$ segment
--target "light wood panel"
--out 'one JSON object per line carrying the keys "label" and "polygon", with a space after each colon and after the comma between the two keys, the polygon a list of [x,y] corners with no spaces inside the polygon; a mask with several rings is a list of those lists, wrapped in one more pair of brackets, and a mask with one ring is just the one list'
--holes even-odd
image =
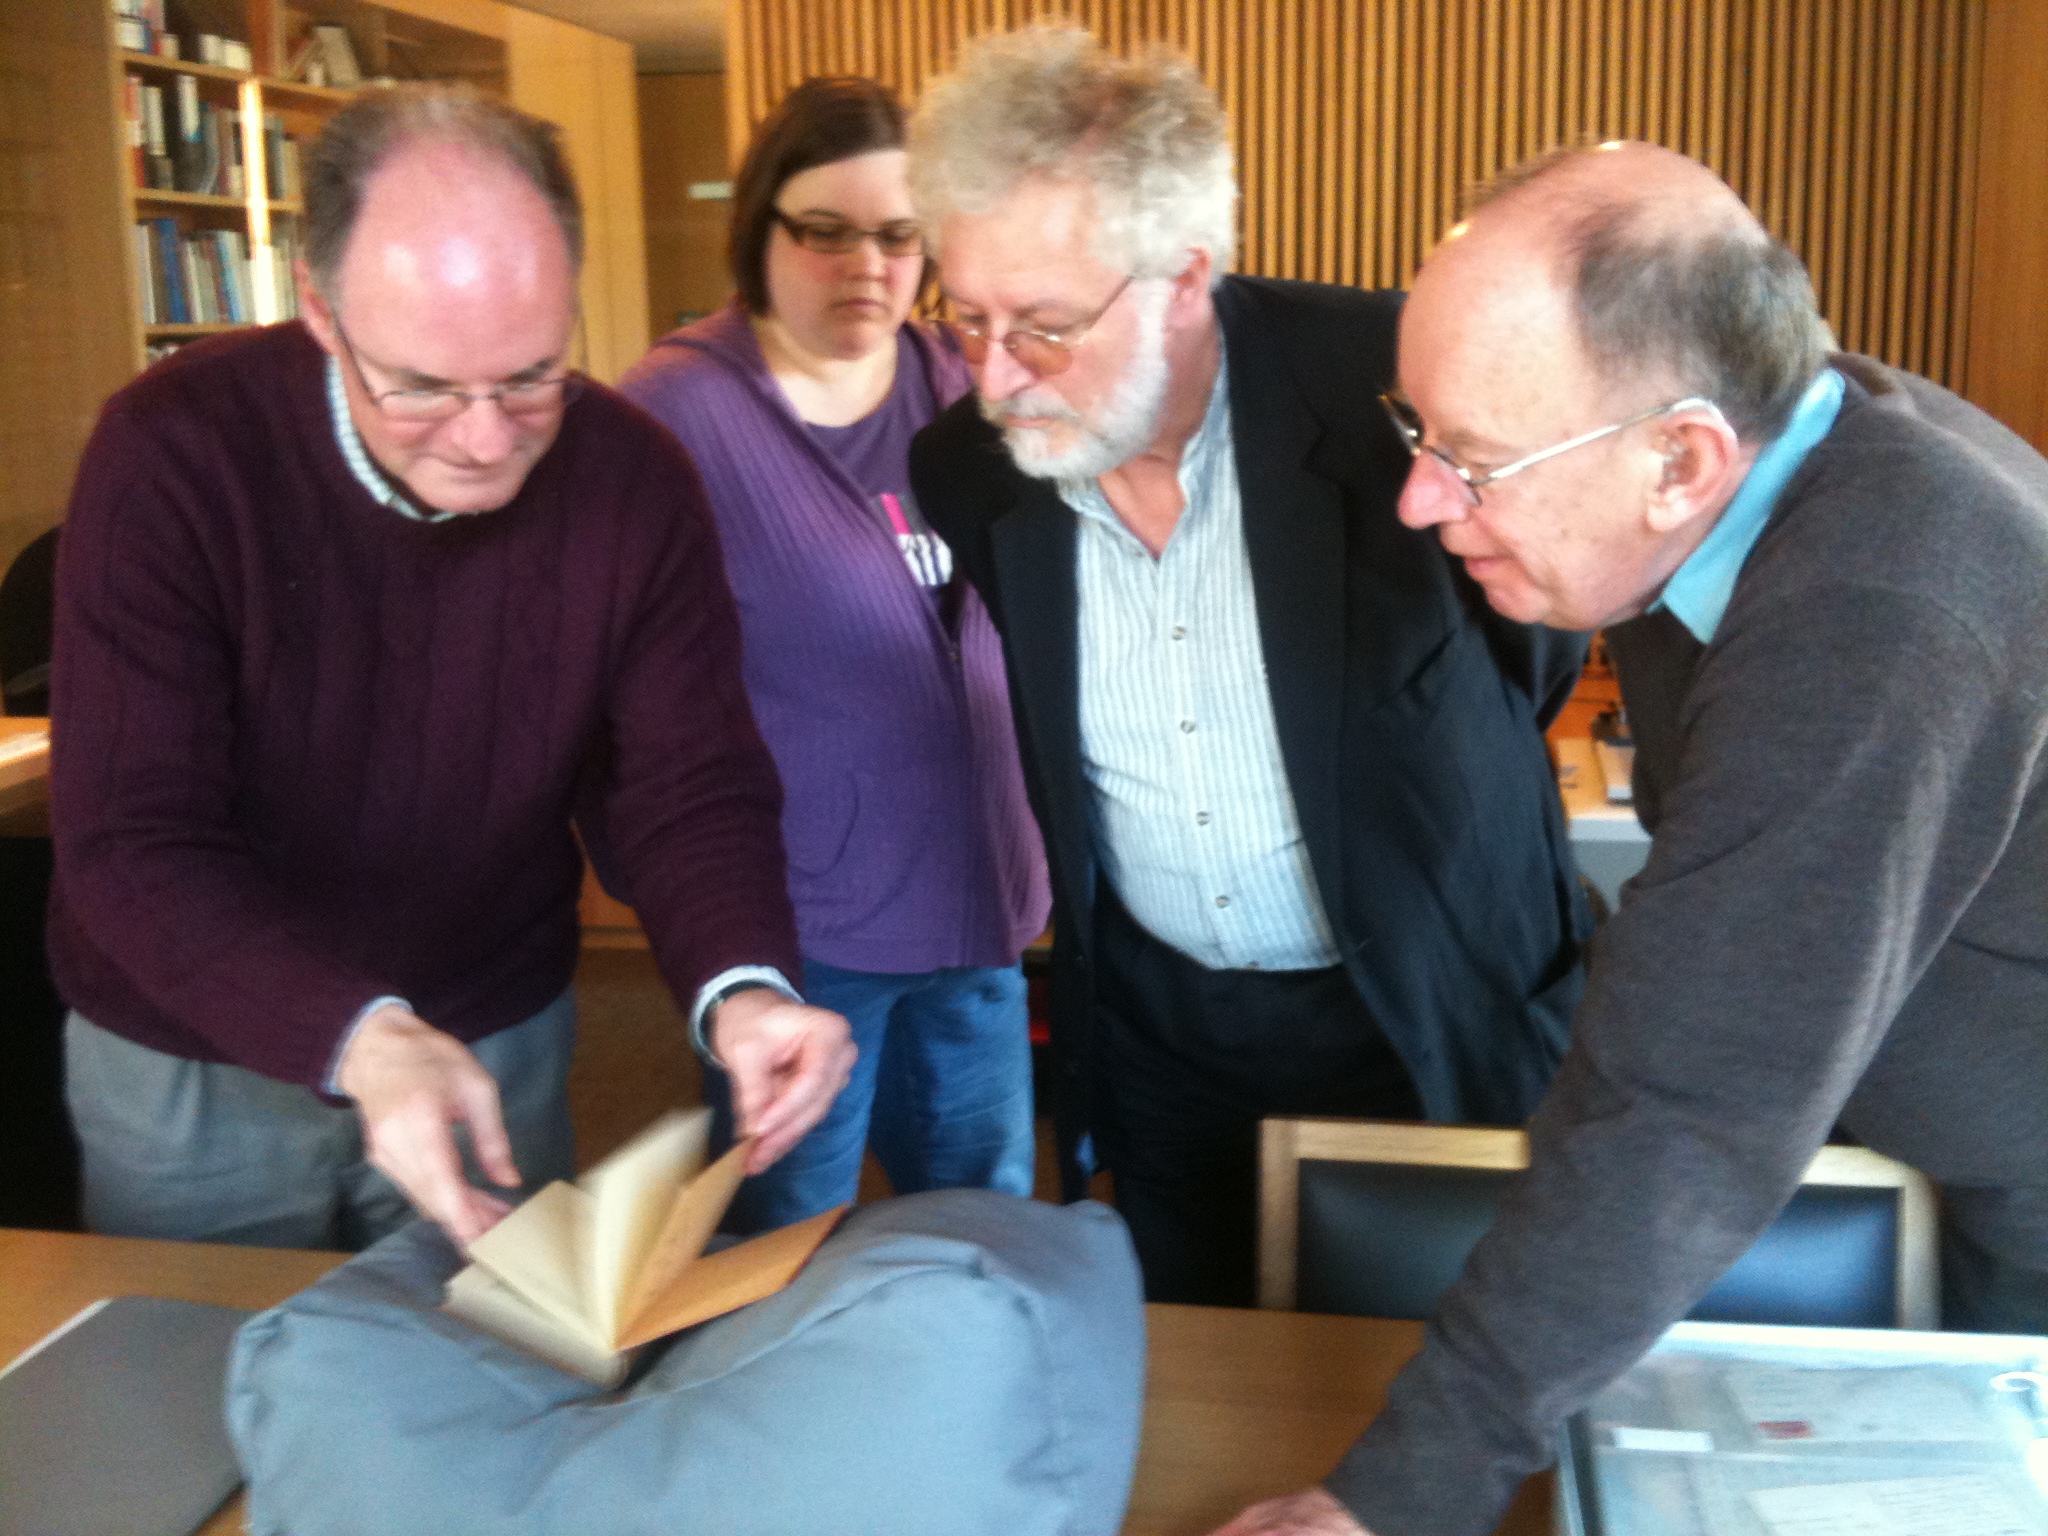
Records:
{"label": "light wood panel", "polygon": [[535,13],[508,8],[504,13],[510,92],[515,105],[558,124],[582,194],[585,212],[585,256],[580,291],[589,372],[609,383],[645,350],[649,336],[636,88],[629,45]]}
{"label": "light wood panel", "polygon": [[649,311],[657,335],[675,327],[681,314],[705,314],[720,304],[733,287],[724,257],[730,201],[690,196],[690,187],[728,178],[725,77],[721,74],[641,75],[639,90],[643,201],[646,224]]}
{"label": "light wood panel", "polygon": [[[1242,271],[1377,286],[1402,286],[1454,216],[1466,189],[1532,154],[1583,138],[1636,137],[1662,142],[1711,164],[1809,264],[1825,311],[1845,344],[1949,383],[1965,380],[1985,0],[1372,0],[733,0],[728,9],[729,112],[734,146],[788,88],[812,73],[872,73],[912,97],[970,36],[1064,14],[1126,53],[1160,40],[1193,58],[1230,112],[1242,188]],[[2039,27],[2048,8],[2026,0],[1993,1],[2008,31]],[[2041,226],[2038,201],[2012,209]]]}
{"label": "light wood panel", "polygon": [[2048,453],[2048,129],[2036,114],[2041,104],[2036,98],[2048,81],[2048,7],[2039,0],[1992,0],[1986,4],[1978,273],[1972,296],[1968,390],[1970,397]]}

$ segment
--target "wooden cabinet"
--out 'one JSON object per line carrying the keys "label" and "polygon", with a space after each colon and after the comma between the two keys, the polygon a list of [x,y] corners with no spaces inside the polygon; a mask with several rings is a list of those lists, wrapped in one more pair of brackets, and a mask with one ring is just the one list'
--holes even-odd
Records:
{"label": "wooden cabinet", "polygon": [[[612,380],[649,342],[634,73],[629,45],[487,0],[171,0],[171,19],[184,39],[206,31],[247,45],[253,70],[123,50],[110,0],[38,0],[0,10],[0,271],[0,566],[61,516],[80,453],[103,399],[145,365],[150,350],[241,323],[264,323],[291,312],[288,272],[300,210],[274,163],[278,138],[308,139],[351,93],[280,78],[312,25],[344,26],[366,79],[461,79],[560,125],[585,200],[588,241],[582,291],[590,372]],[[144,86],[239,118],[221,177],[205,191],[152,188],[138,170],[129,128],[131,104]],[[242,320],[174,318],[146,296],[138,240],[199,237],[200,250],[244,259]],[[239,159],[239,185],[226,172]]]}

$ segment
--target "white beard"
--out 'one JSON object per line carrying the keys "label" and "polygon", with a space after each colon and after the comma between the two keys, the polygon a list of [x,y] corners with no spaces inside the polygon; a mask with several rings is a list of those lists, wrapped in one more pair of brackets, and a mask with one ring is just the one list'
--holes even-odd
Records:
{"label": "white beard", "polygon": [[[1140,454],[1156,437],[1169,385],[1164,320],[1171,285],[1147,282],[1133,295],[1137,311],[1137,339],[1131,358],[1103,404],[1088,417],[1048,391],[1028,390],[995,404],[983,403],[983,414],[1003,430],[1005,442],[1020,471],[1047,480],[1091,480],[1114,469]],[[1010,424],[1015,417],[1043,418],[1071,427],[1069,446],[1056,452],[1051,446],[1053,431],[1045,427],[1021,427]]]}

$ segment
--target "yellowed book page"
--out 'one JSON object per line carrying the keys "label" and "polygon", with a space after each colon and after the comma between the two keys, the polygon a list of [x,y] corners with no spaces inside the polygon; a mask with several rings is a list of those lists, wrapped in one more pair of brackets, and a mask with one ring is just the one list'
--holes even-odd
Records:
{"label": "yellowed book page", "polygon": [[611,1336],[619,1338],[625,1319],[634,1317],[653,1298],[667,1294],[680,1274],[700,1257],[744,1177],[744,1163],[753,1143],[750,1137],[739,1142],[682,1190],[669,1210],[658,1235],[630,1279],[619,1313],[621,1325]]}
{"label": "yellowed book page", "polygon": [[711,1131],[711,1113],[706,1109],[666,1114],[583,1176],[580,1185],[592,1201],[588,1291],[591,1317],[602,1336],[615,1341],[630,1285],[642,1271],[682,1186],[706,1167]]}
{"label": "yellowed book page", "polygon": [[843,1206],[819,1216],[767,1234],[686,1265],[667,1292],[656,1295],[634,1314],[620,1337],[620,1348],[630,1348],[763,1299],[789,1284],[850,1208]]}
{"label": "yellowed book page", "polygon": [[549,1184],[469,1246],[468,1257],[540,1310],[601,1339],[610,1339],[611,1331],[599,1329],[589,1293],[591,1197],[575,1186],[558,1180]]}
{"label": "yellowed book page", "polygon": [[531,1305],[514,1290],[492,1278],[480,1265],[470,1265],[448,1281],[444,1309],[473,1326],[570,1373],[606,1388],[616,1387],[626,1374],[628,1355],[610,1349],[585,1328],[575,1328]]}

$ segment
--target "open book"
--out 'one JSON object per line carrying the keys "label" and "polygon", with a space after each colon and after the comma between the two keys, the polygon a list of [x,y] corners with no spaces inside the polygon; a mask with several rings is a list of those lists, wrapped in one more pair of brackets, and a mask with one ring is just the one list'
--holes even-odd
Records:
{"label": "open book", "polygon": [[711,1121],[708,1109],[663,1117],[573,1183],[552,1182],[469,1247],[470,1264],[448,1282],[444,1309],[486,1332],[603,1387],[615,1387],[626,1375],[632,1349],[770,1295],[789,1283],[844,1213],[844,1207],[705,1257],[703,1251],[743,1177],[747,1141],[707,1167]]}

